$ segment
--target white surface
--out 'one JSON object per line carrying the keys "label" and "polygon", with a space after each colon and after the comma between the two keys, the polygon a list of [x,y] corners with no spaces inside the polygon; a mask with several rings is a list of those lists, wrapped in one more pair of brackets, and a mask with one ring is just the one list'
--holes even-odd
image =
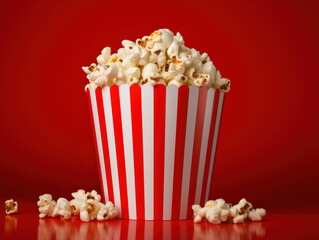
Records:
{"label": "white surface", "polygon": [[90,93],[91,103],[93,115],[93,118],[95,129],[96,138],[97,142],[98,152],[100,167],[102,177],[102,181],[105,200],[107,201],[108,199],[108,195],[107,182],[105,169],[104,158],[103,148],[102,143],[100,127],[99,120],[97,105],[95,91],[96,90],[92,87],[89,88]]}
{"label": "white surface", "polygon": [[178,87],[172,84],[167,87],[166,96],[166,102],[165,125],[165,149],[164,172],[164,177],[163,214],[163,219],[167,220],[171,219],[172,209],[173,184],[174,170],[175,155],[176,131],[177,109],[178,95]]}
{"label": "white surface", "polygon": [[206,102],[205,115],[204,119],[202,137],[200,154],[198,171],[196,189],[195,200],[195,204],[199,204],[200,202],[201,195],[202,191],[202,187],[205,163],[207,151],[208,141],[210,130],[211,121],[214,97],[214,89],[210,88],[207,93],[207,98]]}
{"label": "white surface", "polygon": [[150,220],[154,219],[154,89],[150,84],[146,84],[142,86],[141,92],[142,110],[143,149],[144,185],[145,207],[145,220]]}
{"label": "white surface", "polygon": [[189,189],[190,179],[191,168],[193,148],[194,138],[196,119],[197,108],[199,89],[195,86],[190,87],[188,105],[187,121],[185,141],[184,162],[183,166],[182,189],[181,194],[180,217],[181,219],[185,219],[187,216],[187,209]]}
{"label": "white surface", "polygon": [[136,202],[135,183],[134,162],[133,147],[132,128],[131,113],[130,90],[129,86],[125,84],[119,87],[120,100],[121,114],[122,121],[123,139],[124,147],[125,161],[125,165],[127,185],[127,195],[128,199],[129,217],[131,219],[136,219]]}
{"label": "white surface", "polygon": [[222,108],[223,103],[224,93],[221,92],[219,96],[218,110],[217,111],[216,122],[214,134],[212,150],[211,159],[209,167],[209,172],[207,186],[206,192],[205,203],[208,199],[209,191],[212,177],[213,165],[215,157],[216,148],[218,137],[218,133],[220,124],[220,120]]}

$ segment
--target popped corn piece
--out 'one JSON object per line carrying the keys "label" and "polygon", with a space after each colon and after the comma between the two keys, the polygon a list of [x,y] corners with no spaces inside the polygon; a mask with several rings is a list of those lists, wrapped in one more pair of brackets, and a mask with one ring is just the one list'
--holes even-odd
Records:
{"label": "popped corn piece", "polygon": [[230,89],[230,80],[226,78],[222,78],[220,72],[218,71],[216,71],[216,75],[215,79],[216,81],[211,85],[215,88],[216,88],[220,89],[223,92],[228,92]]}
{"label": "popped corn piece", "polygon": [[114,219],[118,214],[118,210],[114,207],[113,203],[109,201],[105,205],[103,204],[98,212],[97,216],[97,220],[100,221],[102,221],[110,219]]}
{"label": "popped corn piece", "polygon": [[102,50],[101,55],[98,56],[97,59],[98,64],[102,66],[103,65],[104,65],[109,61],[111,54],[111,49],[110,47],[106,47]]}
{"label": "popped corn piece", "polygon": [[52,217],[52,215],[56,205],[56,202],[52,200],[52,196],[49,194],[44,194],[40,196],[39,195],[39,200],[37,203],[37,204],[39,207],[39,213],[40,211],[39,217],[41,218],[48,217]]}
{"label": "popped corn piece", "polygon": [[75,215],[79,215],[80,213],[80,208],[83,202],[84,201],[78,198],[74,198],[76,199],[72,199],[70,202],[70,209],[72,214]]}
{"label": "popped corn piece", "polygon": [[80,217],[81,221],[85,222],[89,222],[95,220],[99,211],[103,204],[99,202],[97,202],[92,199],[88,199],[83,202],[80,208]]}
{"label": "popped corn piece", "polygon": [[236,223],[240,223],[244,222],[244,221],[248,216],[250,209],[252,209],[252,204],[248,202],[245,198],[244,198],[240,200],[238,204],[230,208],[230,214],[233,218],[233,222]]}
{"label": "popped corn piece", "polygon": [[214,201],[210,201],[205,204],[205,207],[208,208],[206,212],[206,219],[211,223],[215,224],[219,224],[222,222],[228,221],[227,220],[229,213],[229,204],[225,203],[225,200],[221,199],[218,199]]}
{"label": "popped corn piece", "polygon": [[70,194],[72,195],[74,199],[79,199],[83,201],[86,200],[86,194],[85,190],[81,189],[80,189],[76,192]]}
{"label": "popped corn piece", "polygon": [[66,219],[70,219],[72,214],[71,213],[71,209],[70,204],[67,199],[63,198],[59,198],[52,214],[52,217],[61,216],[61,218]]}
{"label": "popped corn piece", "polygon": [[18,205],[17,201],[15,201],[12,199],[5,201],[5,204],[6,214],[13,214],[18,212]]}
{"label": "popped corn piece", "polygon": [[100,202],[101,200],[101,195],[98,194],[97,191],[93,190],[92,191],[87,193],[86,195],[87,195],[86,199],[92,199],[97,202]]}
{"label": "popped corn piece", "polygon": [[202,208],[201,209],[200,205],[193,205],[192,208],[194,212],[194,222],[197,223],[202,221],[202,218],[206,215],[204,214],[200,214],[200,212]]}
{"label": "popped corn piece", "polygon": [[249,219],[253,221],[260,221],[262,220],[262,216],[263,218],[266,214],[266,210],[262,208],[256,208],[258,209],[254,209],[250,210],[249,215]]}

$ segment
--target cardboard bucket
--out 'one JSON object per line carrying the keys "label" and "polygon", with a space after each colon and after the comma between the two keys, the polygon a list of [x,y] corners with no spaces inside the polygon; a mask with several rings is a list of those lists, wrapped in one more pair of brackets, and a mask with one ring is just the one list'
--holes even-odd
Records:
{"label": "cardboard bucket", "polygon": [[87,91],[92,121],[103,199],[112,201],[120,212],[120,217],[127,219],[150,220],[167,220],[192,218],[192,204],[199,204],[203,205],[208,199],[223,103],[224,94],[218,90],[203,88],[171,85],[165,86],[160,84],[155,86],[148,84],[142,86],[136,85],[129,86],[125,84],[119,87],[115,85],[111,87],[97,88],[90,87]]}

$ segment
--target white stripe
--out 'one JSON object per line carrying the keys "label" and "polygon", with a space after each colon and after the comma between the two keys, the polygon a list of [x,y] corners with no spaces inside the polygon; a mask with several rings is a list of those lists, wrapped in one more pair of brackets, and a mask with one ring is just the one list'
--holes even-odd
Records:
{"label": "white stripe", "polygon": [[200,200],[202,191],[202,187],[205,163],[207,151],[208,139],[210,131],[209,132],[210,128],[212,112],[214,97],[214,89],[210,88],[207,93],[206,105],[204,121],[202,136],[201,147],[199,163],[197,179],[196,191],[195,198],[195,204],[200,204]]}
{"label": "white stripe", "polygon": [[97,143],[99,159],[100,167],[102,178],[102,182],[103,186],[102,186],[104,193],[105,201],[109,200],[108,195],[107,184],[105,168],[104,160],[104,156],[102,143],[100,127],[99,122],[98,112],[96,98],[95,91],[96,90],[92,87],[89,88],[91,101],[93,115],[95,130]]}
{"label": "white stripe", "polygon": [[153,86],[149,84],[146,84],[142,86],[141,92],[142,110],[142,119],[143,141],[143,158],[144,180],[144,186],[145,208],[145,220],[154,220],[154,90]]}
{"label": "white stripe", "polygon": [[164,177],[163,214],[163,220],[171,220],[172,208],[173,184],[174,171],[175,149],[176,129],[177,113],[178,91],[178,87],[173,84],[167,87],[166,96],[166,102],[165,125],[165,149],[164,172]]}
{"label": "white stripe", "polygon": [[[120,194],[119,185],[118,169],[117,162],[117,158],[115,144],[114,130],[113,123],[112,109],[111,105],[110,88],[105,86],[102,90],[103,99],[104,105],[105,119],[106,123],[107,133],[109,148],[110,161],[112,177],[114,196],[114,203],[116,207],[120,210],[121,210]],[[119,215],[121,216],[121,211],[119,211]]]}
{"label": "white stripe", "polygon": [[206,192],[205,203],[208,199],[209,193],[211,181],[213,168],[214,159],[215,155],[219,129],[220,123],[220,119],[221,115],[222,107],[223,102],[224,94],[222,91],[219,96],[219,100],[217,113],[216,120],[215,128],[213,142],[211,158],[209,169],[208,179]]}
{"label": "white stripe", "polygon": [[135,185],[134,162],[133,151],[132,128],[131,112],[130,91],[130,86],[125,84],[119,87],[120,101],[122,121],[123,137],[125,161],[126,176],[127,184],[128,205],[129,209],[129,219],[136,219],[136,200]]}
{"label": "white stripe", "polygon": [[195,129],[196,118],[198,98],[199,90],[197,86],[192,86],[189,91],[188,109],[187,118],[186,134],[185,139],[184,161],[183,168],[182,187],[181,196],[180,215],[180,219],[186,219],[187,215],[188,195],[189,191],[190,179],[191,168],[193,148]]}

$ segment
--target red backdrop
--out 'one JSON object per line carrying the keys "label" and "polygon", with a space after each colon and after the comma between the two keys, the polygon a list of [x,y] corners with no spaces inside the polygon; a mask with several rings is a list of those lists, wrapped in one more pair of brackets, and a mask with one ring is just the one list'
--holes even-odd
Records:
{"label": "red backdrop", "polygon": [[54,197],[65,196],[78,189],[99,189],[99,183],[89,111],[84,86],[88,83],[80,66],[91,64],[104,46],[111,46],[114,53],[120,46],[122,39],[134,40],[161,28],[168,28],[175,32],[180,31],[188,47],[193,47],[202,52],[206,51],[224,76],[232,80],[231,90],[226,97],[213,178],[212,197],[221,197],[234,202],[245,196],[258,206],[278,206],[312,204],[319,200],[316,191],[318,183],[318,93],[317,61],[319,36],[318,31],[318,1],[188,1],[138,1],[114,3],[117,1],[78,1],[7,1],[1,3],[0,12],[1,35],[0,44],[1,99],[0,140],[0,196],[14,197],[23,196],[36,198],[43,193],[52,193]]}

